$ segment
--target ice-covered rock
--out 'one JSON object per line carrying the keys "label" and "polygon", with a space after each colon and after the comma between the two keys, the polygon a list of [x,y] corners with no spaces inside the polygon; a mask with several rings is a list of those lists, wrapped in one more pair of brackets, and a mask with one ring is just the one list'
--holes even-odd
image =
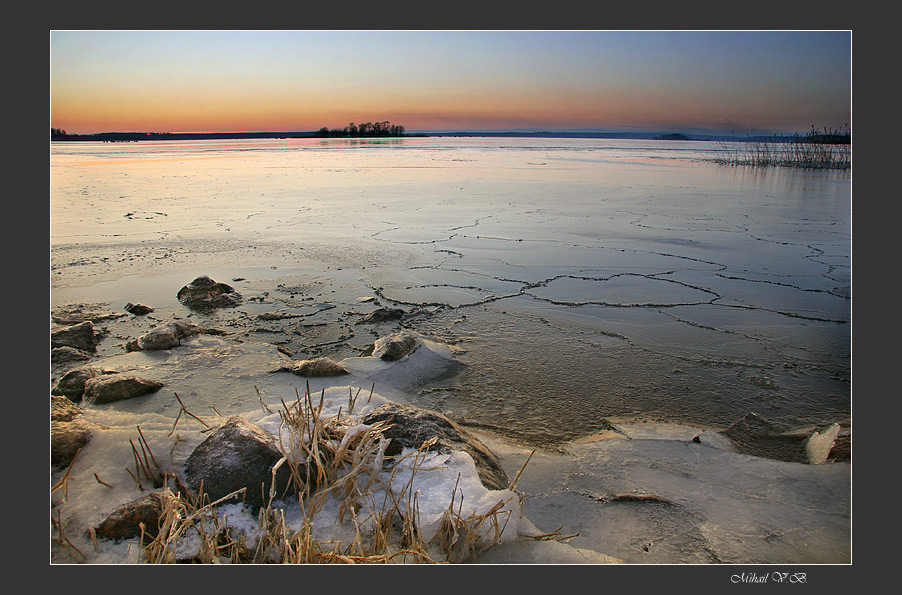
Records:
{"label": "ice-covered rock", "polygon": [[380,421],[387,421],[391,424],[382,434],[391,440],[385,451],[386,457],[400,454],[404,448],[417,449],[432,438],[436,440],[427,450],[440,452],[463,451],[473,458],[481,481],[486,488],[494,490],[504,490],[509,488],[510,481],[496,456],[477,438],[443,415],[407,405],[396,403],[386,403],[361,418],[361,423],[371,425]]}
{"label": "ice-covered rock", "polygon": [[350,373],[342,364],[338,363],[327,357],[322,357],[309,360],[303,360],[273,371],[278,372],[289,372],[300,376],[309,377],[326,377],[343,375]]}
{"label": "ice-covered rock", "polygon": [[371,352],[360,356],[346,358],[340,362],[355,378],[368,384],[374,382],[379,386],[402,390],[412,386],[419,386],[426,383],[454,376],[466,366],[454,358],[454,353],[449,346],[410,334],[415,338],[414,349],[398,360],[388,361]]}
{"label": "ice-covered rock", "polygon": [[374,347],[372,355],[386,361],[396,361],[412,353],[419,345],[419,338],[413,333],[403,331],[379,339],[374,343]]}
{"label": "ice-covered rock", "polygon": [[[272,469],[283,456],[273,436],[258,425],[240,416],[232,416],[220,427],[196,447],[186,461],[184,472],[187,487],[197,493],[204,492],[212,502],[242,488],[246,488],[244,495],[237,498],[252,506],[263,506],[268,500],[272,478]],[[276,473],[276,498],[282,496],[291,484],[289,468],[283,464]]]}
{"label": "ice-covered rock", "polygon": [[127,343],[126,351],[157,350],[163,350],[178,347],[183,339],[192,337],[205,332],[204,328],[198,325],[184,321],[178,320],[155,328],[149,332]]}

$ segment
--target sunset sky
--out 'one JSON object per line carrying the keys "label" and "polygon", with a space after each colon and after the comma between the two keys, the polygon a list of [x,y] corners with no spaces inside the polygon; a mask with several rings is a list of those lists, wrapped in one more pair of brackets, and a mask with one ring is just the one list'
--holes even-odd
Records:
{"label": "sunset sky", "polygon": [[812,126],[841,128],[851,121],[852,33],[843,31],[348,31],[52,31],[50,35],[51,126],[75,133],[122,131],[184,132],[189,131],[311,131],[322,127],[341,128],[350,122],[387,121],[405,126],[408,132],[448,130],[624,130],[806,133]]}

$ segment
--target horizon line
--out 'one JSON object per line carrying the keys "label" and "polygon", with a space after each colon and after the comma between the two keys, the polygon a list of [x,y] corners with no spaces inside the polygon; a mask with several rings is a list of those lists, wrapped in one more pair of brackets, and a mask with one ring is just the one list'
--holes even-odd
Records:
{"label": "horizon line", "polygon": [[[720,128],[674,127],[637,127],[603,128],[556,128],[552,127],[516,128],[447,128],[405,129],[404,136],[419,134],[537,134],[541,133],[558,134],[661,134],[680,133],[688,135],[742,136],[751,134],[776,136],[797,134],[799,131],[792,131],[765,129],[752,129],[728,130]],[[179,131],[129,130],[110,130],[99,132],[67,132],[61,127],[50,127],[54,130],[60,130],[68,136],[89,136],[111,134],[186,135],[267,134],[314,134],[321,129],[299,130],[201,130]]]}

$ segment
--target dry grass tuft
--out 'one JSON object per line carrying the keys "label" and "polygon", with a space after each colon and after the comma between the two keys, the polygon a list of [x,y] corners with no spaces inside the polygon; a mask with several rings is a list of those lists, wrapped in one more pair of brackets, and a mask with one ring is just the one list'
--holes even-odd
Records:
{"label": "dry grass tuft", "polygon": [[[456,563],[470,561],[499,541],[511,513],[503,499],[483,514],[463,514],[463,494],[456,484],[436,535],[426,540],[420,527],[418,496],[413,479],[425,467],[430,440],[405,457],[387,458],[383,455],[389,440],[381,434],[390,424],[357,425],[350,416],[360,393],[350,394],[346,415],[323,415],[324,392],[317,398],[312,395],[308,384],[305,394],[290,404],[281,401],[279,443],[284,456],[272,469],[273,477],[284,464],[291,472],[293,491],[302,514],[290,522],[272,490],[267,505],[258,511],[256,531],[238,531],[216,507],[242,490],[210,503],[189,494],[175,494],[167,486],[162,490],[163,508],[156,537],[143,546],[144,560],[149,563],[289,563],[317,564]],[[334,514],[337,501],[338,522],[348,530],[343,539],[320,540],[314,531],[318,513]],[[152,476],[153,457],[142,436],[140,453],[133,443],[137,475]],[[410,477],[400,490],[394,482],[401,461]],[[391,481],[385,481],[384,471],[391,469]]]}

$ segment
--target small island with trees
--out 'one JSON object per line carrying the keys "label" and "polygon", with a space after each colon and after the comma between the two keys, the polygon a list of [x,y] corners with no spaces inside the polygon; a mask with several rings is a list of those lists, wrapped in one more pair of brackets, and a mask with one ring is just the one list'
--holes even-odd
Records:
{"label": "small island with trees", "polygon": [[392,124],[388,121],[377,122],[367,122],[359,124],[352,122],[346,127],[339,129],[330,129],[326,127],[322,127],[314,133],[316,137],[395,137],[404,136],[404,126]]}

